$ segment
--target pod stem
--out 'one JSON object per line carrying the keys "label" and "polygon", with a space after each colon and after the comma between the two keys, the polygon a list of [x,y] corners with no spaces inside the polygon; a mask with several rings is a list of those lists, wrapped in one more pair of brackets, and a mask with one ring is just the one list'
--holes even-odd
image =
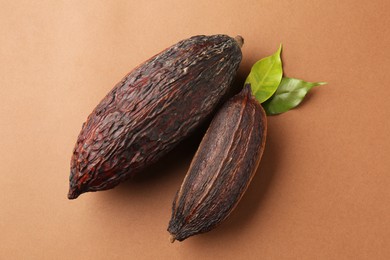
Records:
{"label": "pod stem", "polygon": [[244,40],[242,36],[240,35],[238,35],[234,38],[235,40],[241,49],[242,45],[243,47],[244,41]]}
{"label": "pod stem", "polygon": [[174,243],[176,239],[175,236],[171,234],[170,239],[169,239],[171,243]]}

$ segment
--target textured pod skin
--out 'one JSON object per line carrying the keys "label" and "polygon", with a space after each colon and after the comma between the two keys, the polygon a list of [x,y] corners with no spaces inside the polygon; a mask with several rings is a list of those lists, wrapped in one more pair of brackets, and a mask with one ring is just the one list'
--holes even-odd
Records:
{"label": "textured pod skin", "polygon": [[242,38],[238,36],[237,40],[225,35],[215,35],[211,36],[196,36],[180,42],[151,58],[133,70],[116,85],[97,106],[89,116],[83,126],[76,143],[71,160],[70,187],[68,195],[68,199],[74,199],[84,192],[110,189],[156,161],[170,150],[200,124],[214,109],[231,84],[242,57],[240,49]]}
{"label": "textured pod skin", "polygon": [[172,216],[168,229],[172,236],[171,241],[177,240],[181,241],[191,236],[211,230],[228,216],[238,203],[248,186],[255,173],[261,158],[265,145],[267,125],[266,115],[262,107],[251,94],[250,85],[247,85],[240,93],[229,100],[218,112],[211,123],[193,159],[188,172],[173,202]]}

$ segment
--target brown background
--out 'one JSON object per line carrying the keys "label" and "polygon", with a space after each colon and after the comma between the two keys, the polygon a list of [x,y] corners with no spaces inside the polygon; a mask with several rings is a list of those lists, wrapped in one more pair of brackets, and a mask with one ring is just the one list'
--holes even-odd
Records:
{"label": "brown background", "polygon": [[[386,0],[366,1],[347,0],[215,1],[202,0],[190,1],[4,1],[0,2],[0,170],[0,259],[390,259],[390,143],[389,139],[390,127],[390,54],[390,2]],[[200,132],[180,146],[161,162],[135,181],[125,183],[110,191],[86,194],[73,201],[67,200],[69,165],[72,150],[82,123],[105,94],[132,68],[166,47],[193,34],[241,34],[245,39],[244,56],[237,84],[241,84],[255,61],[274,52],[281,42],[284,46],[283,58],[286,75],[312,81],[328,81],[328,85],[314,89],[302,106],[290,112],[269,119],[269,132],[267,146],[260,168],[249,189],[230,219],[210,233],[191,238],[182,243],[169,244],[167,229],[172,199],[185,174],[200,137]]]}

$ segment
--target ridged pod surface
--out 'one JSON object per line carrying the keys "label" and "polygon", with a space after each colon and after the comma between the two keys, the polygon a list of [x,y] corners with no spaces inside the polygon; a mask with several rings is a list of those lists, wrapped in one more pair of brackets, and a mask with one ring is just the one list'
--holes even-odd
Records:
{"label": "ridged pod surface", "polygon": [[242,91],[227,102],[217,113],[213,119],[191,163],[190,168],[173,202],[172,215],[168,229],[171,234],[171,240],[181,241],[193,235],[206,232],[212,229],[222,221],[228,217],[243,195],[255,173],[263,153],[266,137],[267,126],[266,115],[262,107],[255,99],[251,92],[250,85],[246,85]]}
{"label": "ridged pod surface", "polygon": [[68,195],[68,199],[75,199],[82,193],[90,191],[106,190],[114,187],[124,180],[132,176],[156,161],[187,136],[212,113],[216,106],[231,84],[238,68],[242,57],[241,50],[243,39],[237,35],[236,39],[224,35],[214,35],[212,36],[197,36],[181,41],[143,63],[128,74],[112,89],[87,118],[78,137],[71,160],[70,187]]}

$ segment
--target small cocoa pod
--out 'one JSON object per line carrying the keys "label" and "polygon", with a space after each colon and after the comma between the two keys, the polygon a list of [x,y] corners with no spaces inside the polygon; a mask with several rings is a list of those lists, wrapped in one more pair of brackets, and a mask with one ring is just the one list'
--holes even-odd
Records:
{"label": "small cocoa pod", "polygon": [[262,107],[251,93],[250,85],[248,83],[241,92],[226,102],[213,119],[192,161],[187,174],[173,202],[172,215],[168,229],[171,234],[171,241],[177,240],[181,241],[193,235],[209,231],[229,216],[243,195],[256,171],[264,150],[267,126],[266,115]]}
{"label": "small cocoa pod", "polygon": [[212,113],[220,99],[227,91],[239,66],[242,56],[240,48],[244,40],[238,35],[235,39],[225,35],[214,35],[212,36],[197,36],[181,41],[143,63],[132,71],[119,82],[94,109],[83,126],[76,143],[71,161],[70,186],[68,198],[73,199],[78,197],[82,193],[90,191],[106,190],[114,187],[122,181],[132,176],[157,160],[187,136]]}

